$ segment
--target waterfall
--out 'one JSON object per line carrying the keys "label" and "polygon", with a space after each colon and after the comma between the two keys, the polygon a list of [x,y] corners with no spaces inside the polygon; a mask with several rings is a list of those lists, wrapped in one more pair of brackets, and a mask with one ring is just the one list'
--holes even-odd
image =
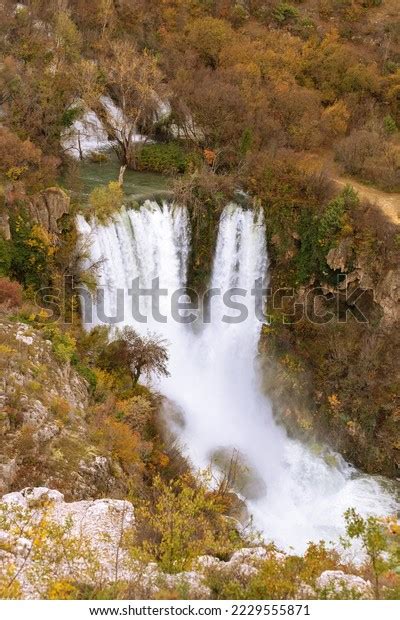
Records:
{"label": "waterfall", "polygon": [[[193,324],[178,323],[171,318],[171,294],[186,283],[186,269],[190,246],[190,231],[185,209],[168,204],[159,205],[148,201],[138,210],[122,211],[109,226],[90,225],[80,216],[78,223],[81,233],[91,238],[92,260],[105,259],[100,268],[99,286],[104,292],[104,310],[108,317],[115,317],[117,309],[117,289],[122,289],[126,308],[131,304],[127,291],[133,279],[140,278],[141,287],[149,289],[154,278],[160,277],[160,286],[170,291],[160,302],[160,312],[168,318],[164,324],[150,318],[147,324],[136,321],[125,311],[122,324],[130,324],[143,334],[148,330],[162,334],[169,343],[171,377],[160,380],[159,389],[182,412],[183,420],[175,426],[182,449],[196,468],[205,468],[212,462],[220,468],[236,453],[239,463],[238,490],[246,499],[256,527],[283,548],[302,552],[308,541],[335,540],[343,531],[343,512],[352,505],[363,514],[388,515],[396,511],[396,502],[374,477],[361,475],[339,457],[336,465],[328,465],[323,458],[312,454],[306,446],[287,437],[284,429],[275,422],[269,402],[260,389],[256,363],[258,341],[262,324],[255,317],[255,299],[249,294],[257,278],[266,278],[268,259],[262,213],[243,209],[236,205],[228,205],[222,213],[212,273],[212,288],[223,292],[234,287],[248,291],[245,301],[249,316],[239,324],[221,319],[238,316],[237,310],[227,309],[220,294],[211,298],[207,315]],[[142,299],[140,310],[149,316],[149,299]],[[96,315],[90,325],[102,322]]]}

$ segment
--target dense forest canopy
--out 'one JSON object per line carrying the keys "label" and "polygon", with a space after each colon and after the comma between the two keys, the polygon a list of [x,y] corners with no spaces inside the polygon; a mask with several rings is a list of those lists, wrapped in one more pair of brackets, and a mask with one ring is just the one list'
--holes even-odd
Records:
{"label": "dense forest canopy", "polygon": [[[121,159],[130,161],[129,137],[132,132],[145,131],[171,137],[174,126],[190,142],[214,152],[213,164],[216,170],[251,170],[254,155],[261,153],[290,160],[308,151],[334,153],[346,171],[393,190],[399,186],[399,161],[398,138],[400,83],[399,56],[400,37],[395,2],[374,0],[309,0],[292,4],[273,0],[249,2],[225,1],[89,1],[51,2],[2,3],[0,24],[2,28],[1,51],[3,57],[1,76],[3,122],[14,135],[4,134],[2,141],[6,146],[9,140],[29,141],[47,157],[64,158],[60,138],[82,112],[84,104],[99,110],[102,95],[109,94],[129,119],[120,141]],[[21,177],[38,164],[26,153],[27,170],[18,172],[22,157],[16,157],[13,174]],[[162,103],[170,105],[170,113],[154,126],[154,119]],[[52,162],[41,162],[45,170]]]}

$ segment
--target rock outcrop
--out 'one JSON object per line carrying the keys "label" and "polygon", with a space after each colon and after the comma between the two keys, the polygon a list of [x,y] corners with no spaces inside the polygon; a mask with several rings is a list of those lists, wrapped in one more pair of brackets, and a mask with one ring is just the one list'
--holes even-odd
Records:
{"label": "rock outcrop", "polygon": [[[69,212],[70,206],[70,197],[60,188],[56,187],[48,188],[37,194],[31,197],[25,197],[23,201],[31,222],[39,224],[47,231],[52,234],[57,235],[60,233],[59,222],[62,217]],[[6,240],[11,239],[11,234],[8,210],[6,204],[6,208],[0,210],[0,235]]]}
{"label": "rock outcrop", "polygon": [[389,327],[400,322],[400,267],[394,265],[380,271],[375,278],[371,273],[371,265],[366,257],[354,256],[351,239],[344,239],[339,243],[337,247],[331,249],[327,255],[327,264],[331,269],[347,275],[347,277],[338,288],[342,290],[346,287],[352,286],[371,291],[373,301],[380,307],[382,314],[382,322],[385,327]]}
{"label": "rock outcrop", "polygon": [[52,343],[44,338],[42,333],[22,323],[14,323],[0,320],[0,343],[1,355],[0,364],[2,380],[0,387],[0,493],[6,493],[15,489],[15,485],[42,484],[59,488],[71,499],[79,499],[114,493],[119,487],[113,473],[114,468],[108,457],[99,453],[90,440],[86,418],[89,400],[87,383],[69,364],[58,360],[54,353]]}
{"label": "rock outcrop", "polygon": [[327,570],[322,573],[317,580],[316,584],[318,588],[326,593],[328,598],[335,598],[341,594],[346,598],[372,598],[372,590],[371,583],[358,576],[347,574],[340,570]]}
{"label": "rock outcrop", "polygon": [[[190,570],[176,574],[167,574],[155,563],[138,554],[132,535],[135,527],[135,508],[129,501],[110,499],[88,500],[66,503],[62,493],[45,487],[37,487],[7,494],[0,500],[0,585],[14,576],[18,587],[14,589],[14,595],[23,598],[47,598],[55,584],[69,584],[77,589],[104,588],[125,584],[132,597],[145,599],[174,597],[193,599],[213,599],[209,576],[228,582],[233,578],[244,586],[258,574],[264,562],[272,559],[275,565],[285,561],[286,556],[270,547],[259,546],[238,549],[227,562],[206,554],[195,559]],[[372,598],[371,584],[360,577],[339,571],[327,570],[318,577],[314,587],[300,583],[296,599],[318,598],[320,593],[325,598]]]}
{"label": "rock outcrop", "polygon": [[32,220],[38,223],[48,231],[54,234],[59,234],[59,221],[61,217],[69,212],[70,202],[70,198],[64,191],[56,187],[54,188],[49,188],[34,196],[31,201],[28,207]]}

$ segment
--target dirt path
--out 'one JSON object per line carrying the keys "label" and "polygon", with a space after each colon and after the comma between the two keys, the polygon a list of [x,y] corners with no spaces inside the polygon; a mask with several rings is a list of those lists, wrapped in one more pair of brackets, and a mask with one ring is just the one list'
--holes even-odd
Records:
{"label": "dirt path", "polygon": [[332,177],[333,181],[340,186],[351,185],[358,193],[360,197],[366,199],[380,208],[391,221],[400,226],[400,193],[388,193],[372,187],[363,184],[350,178],[344,177]]}
{"label": "dirt path", "polygon": [[337,186],[342,187],[350,185],[357,191],[360,197],[379,207],[390,220],[397,225],[400,225],[400,193],[389,193],[362,183],[352,178],[341,175],[337,164],[334,162],[331,154],[322,153],[308,155],[305,162],[304,168],[310,171],[323,171]]}

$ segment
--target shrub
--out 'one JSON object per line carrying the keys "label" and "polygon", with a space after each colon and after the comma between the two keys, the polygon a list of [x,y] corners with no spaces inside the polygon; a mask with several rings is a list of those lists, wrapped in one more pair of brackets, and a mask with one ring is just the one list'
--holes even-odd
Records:
{"label": "shrub", "polygon": [[295,598],[304,586],[314,587],[316,578],[325,570],[337,568],[338,558],[336,553],[326,548],[324,543],[315,544],[310,543],[304,556],[288,555],[282,556],[272,544],[267,550],[267,558],[259,562],[257,575],[251,574],[247,577],[234,568],[229,573],[215,569],[208,570],[207,583],[213,593],[213,598],[220,600],[230,599],[259,600],[282,600]]}
{"label": "shrub", "polygon": [[340,141],[336,147],[336,159],[343,164],[346,172],[356,175],[362,174],[365,162],[368,157],[373,157],[380,153],[381,149],[381,139],[377,132],[372,132],[365,129],[354,131],[348,136]]}
{"label": "shrub", "polygon": [[398,129],[396,122],[391,115],[387,115],[384,119],[384,126],[385,132],[388,134],[392,134],[399,130]]}
{"label": "shrub", "polygon": [[93,151],[95,152],[91,152],[89,156],[89,160],[93,163],[97,163],[99,164],[104,163],[109,161],[109,158],[107,154],[103,152],[99,151]]}
{"label": "shrub", "polygon": [[390,191],[396,191],[400,186],[400,155],[398,149],[388,141],[377,131],[369,131],[365,129],[352,132],[349,136],[339,141],[336,146],[336,159],[343,165],[346,172],[377,184]]}
{"label": "shrub", "polygon": [[93,370],[89,367],[82,364],[78,362],[74,364],[75,370],[86,380],[89,385],[91,391],[94,392],[97,386],[97,379],[96,375]]}
{"label": "shrub", "polygon": [[141,468],[141,462],[139,453],[140,447],[140,437],[126,424],[112,417],[107,417],[102,419],[100,425],[98,422],[94,435],[95,442],[101,449],[109,453],[112,457],[118,461],[126,473],[133,473],[137,467]]}
{"label": "shrub", "polygon": [[326,262],[326,257],[329,251],[335,244],[339,238],[347,233],[348,215],[358,201],[357,195],[351,187],[346,187],[341,194],[329,202],[321,214],[315,215],[309,210],[305,210],[300,217],[300,230],[301,246],[296,259],[298,271],[298,283],[305,283],[313,274],[325,281],[333,275]]}
{"label": "shrub", "polygon": [[0,233],[0,276],[5,276],[9,275],[11,266],[12,256],[12,251],[11,242],[7,240],[3,239]]}
{"label": "shrub", "polygon": [[369,565],[373,578],[375,599],[381,598],[381,580],[383,575],[389,571],[397,568],[400,551],[400,547],[399,532],[394,518],[392,529],[380,520],[375,517],[371,516],[364,518],[359,515],[353,507],[346,511],[345,515],[347,539],[342,540],[345,546],[350,546],[350,540],[355,539],[359,539],[366,554]]}
{"label": "shrub", "polygon": [[169,357],[166,347],[166,342],[156,334],[149,334],[146,336],[141,336],[132,328],[127,326],[120,331],[117,338],[108,345],[100,361],[103,367],[109,371],[117,371],[123,369],[131,371],[133,378],[133,384],[135,387],[142,375],[160,377],[169,375],[167,365]]}
{"label": "shrub", "polygon": [[290,21],[295,21],[299,16],[299,11],[293,6],[285,2],[281,2],[274,10],[273,13],[273,17],[279,24],[284,24]]}
{"label": "shrub", "polygon": [[50,405],[50,409],[52,413],[61,423],[65,424],[68,421],[71,410],[70,403],[63,398],[59,397],[52,398]]}
{"label": "shrub", "polygon": [[207,64],[213,67],[217,66],[220,54],[223,48],[233,37],[233,31],[230,25],[223,20],[210,17],[203,17],[193,21],[189,29],[188,38],[189,45],[194,48],[204,61]]}
{"label": "shrub", "polygon": [[4,305],[10,308],[16,308],[22,306],[22,288],[20,284],[7,278],[0,278],[0,305]]}
{"label": "shrub", "polygon": [[29,140],[21,140],[18,136],[8,129],[4,127],[0,127],[0,175],[12,182],[23,182],[28,188],[36,191],[54,182],[57,166],[59,162],[54,158],[43,156],[42,151]]}
{"label": "shrub", "polygon": [[139,170],[146,171],[157,172],[163,174],[168,174],[185,173],[195,166],[196,162],[201,160],[192,152],[187,152],[180,144],[175,143],[145,145],[140,151],[138,157],[138,162],[137,166]]}
{"label": "shrub", "polygon": [[153,481],[153,497],[151,501],[145,501],[137,513],[138,530],[134,533],[134,543],[152,558],[161,564],[162,569],[170,573],[177,573],[189,568],[192,562],[197,556],[205,554],[227,557],[242,543],[233,525],[224,515],[224,505],[223,498],[217,494],[209,492],[203,484],[194,482],[190,476],[184,475],[178,479],[165,483],[157,476]]}
{"label": "shrub", "polygon": [[44,227],[39,224],[33,224],[29,221],[29,217],[21,211],[18,215],[10,218],[10,224],[12,240],[9,247],[11,259],[10,263],[9,274],[20,282],[26,287],[30,286],[36,290],[46,286],[51,282],[51,278],[54,271],[54,258],[56,251],[55,236],[48,232]]}
{"label": "shrub", "polygon": [[321,118],[321,125],[324,132],[329,140],[339,137],[344,136],[347,130],[350,114],[348,108],[344,102],[340,100],[324,109]]}
{"label": "shrub", "polygon": [[118,181],[111,181],[107,186],[97,187],[91,192],[89,199],[90,206],[93,210],[93,214],[101,224],[107,224],[112,217],[122,206],[124,194],[121,186]]}
{"label": "shrub", "polygon": [[135,431],[141,433],[145,430],[152,418],[154,411],[153,404],[146,397],[139,395],[128,399],[119,401],[117,403],[117,407],[118,413],[127,424]]}
{"label": "shrub", "polygon": [[54,354],[58,361],[65,363],[71,362],[76,350],[76,341],[74,337],[67,332],[62,332],[57,326],[47,326],[43,332],[44,336],[51,340]]}

